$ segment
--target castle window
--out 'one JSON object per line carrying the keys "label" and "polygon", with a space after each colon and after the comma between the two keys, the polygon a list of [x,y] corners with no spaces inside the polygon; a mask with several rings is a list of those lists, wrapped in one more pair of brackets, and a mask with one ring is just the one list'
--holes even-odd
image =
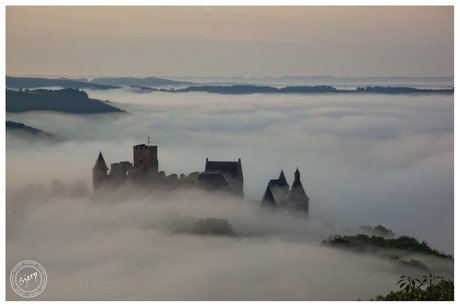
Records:
{"label": "castle window", "polygon": [[140,160],[139,163],[142,164],[143,164],[143,160]]}

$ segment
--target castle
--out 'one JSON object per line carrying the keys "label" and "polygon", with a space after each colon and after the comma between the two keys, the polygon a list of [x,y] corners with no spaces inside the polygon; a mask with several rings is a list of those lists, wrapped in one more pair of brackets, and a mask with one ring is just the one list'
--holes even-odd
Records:
{"label": "castle", "polygon": [[196,172],[192,173],[187,176],[183,174],[173,174],[166,176],[164,171],[159,171],[158,150],[157,146],[142,144],[133,146],[133,163],[126,161],[111,164],[110,172],[101,151],[93,168],[93,187],[95,192],[105,186],[108,187],[120,184],[127,181],[149,185],[156,188],[166,189],[183,188],[199,188],[213,192],[221,192],[244,198],[242,165],[240,159],[236,162],[212,161],[206,160],[205,171],[200,173]]}
{"label": "castle", "polygon": [[[92,170],[93,174],[93,186],[95,192],[104,187],[113,187],[127,181],[143,184],[162,189],[189,188],[197,188],[212,192],[221,192],[244,199],[243,176],[241,159],[235,162],[225,161],[210,161],[206,157],[205,172],[193,172],[187,176],[174,174],[167,176],[164,171],[159,171],[158,147],[148,144],[133,145],[133,163],[126,161],[111,164],[110,172],[101,151]],[[261,202],[262,207],[275,209],[282,208],[305,213],[308,217],[309,205],[309,200],[300,180],[300,172],[296,168],[294,181],[290,188],[283,171],[281,171],[279,178],[270,180]]]}
{"label": "castle", "polygon": [[307,196],[300,180],[300,173],[297,167],[294,176],[294,181],[290,189],[282,169],[278,179],[271,179],[268,184],[261,202],[261,206],[267,208],[277,209],[277,208],[303,212],[308,215],[309,207],[309,197]]}

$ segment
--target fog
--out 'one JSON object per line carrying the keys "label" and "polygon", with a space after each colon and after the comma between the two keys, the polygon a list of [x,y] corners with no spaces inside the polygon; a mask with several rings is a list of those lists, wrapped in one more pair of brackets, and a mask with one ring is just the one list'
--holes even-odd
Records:
{"label": "fog", "polygon": [[[96,300],[103,299],[150,300],[365,300],[395,289],[400,274],[391,262],[379,257],[352,254],[322,247],[319,243],[333,233],[353,233],[362,225],[382,225],[393,230],[397,235],[408,235],[427,242],[430,247],[453,255],[454,247],[454,96],[429,95],[217,95],[198,93],[135,93],[125,88],[111,91],[87,91],[90,97],[113,101],[129,114],[79,116],[42,112],[7,114],[7,120],[17,121],[53,134],[61,141],[56,144],[25,141],[7,134],[6,145],[7,224],[7,272],[23,259],[35,260],[44,266],[49,276],[47,289],[35,299],[52,300]],[[206,159],[235,161],[241,157],[243,167],[245,200],[260,201],[269,179],[277,178],[283,168],[288,184],[292,183],[296,167],[300,169],[302,183],[310,199],[309,221],[286,214],[266,214],[260,211],[256,202],[242,202],[186,191],[170,195],[148,192],[127,186],[106,196],[92,194],[91,170],[101,150],[108,165],[121,161],[132,161],[132,146],[147,142],[148,134],[157,146],[160,169],[168,175],[204,171]],[[228,219],[238,237],[232,238],[214,237],[171,233],[167,227],[172,215],[181,218],[188,216],[196,218],[215,217]],[[8,286],[7,299],[19,298]]]}

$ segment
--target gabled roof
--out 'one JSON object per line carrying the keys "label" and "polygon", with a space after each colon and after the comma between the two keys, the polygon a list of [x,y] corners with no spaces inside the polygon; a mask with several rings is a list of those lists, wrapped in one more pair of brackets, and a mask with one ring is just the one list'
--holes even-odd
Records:
{"label": "gabled roof", "polygon": [[93,170],[100,170],[107,171],[108,169],[108,168],[103,157],[101,151],[100,153],[95,164],[93,168]]}
{"label": "gabled roof", "polygon": [[275,199],[271,190],[270,185],[268,185],[265,192],[263,197],[261,203],[262,206],[273,207],[277,207],[277,205]]}
{"label": "gabled roof", "polygon": [[280,175],[278,179],[271,179],[269,182],[269,186],[272,187],[276,186],[281,187],[289,187],[289,186],[284,175],[284,173],[282,169]]}
{"label": "gabled roof", "polygon": [[272,179],[270,180],[268,185],[271,186],[279,186],[279,179]]}

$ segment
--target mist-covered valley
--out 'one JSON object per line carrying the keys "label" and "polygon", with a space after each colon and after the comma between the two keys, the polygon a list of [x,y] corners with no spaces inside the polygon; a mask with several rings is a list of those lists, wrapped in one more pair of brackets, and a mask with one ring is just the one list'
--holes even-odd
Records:
{"label": "mist-covered valley", "polygon": [[[22,259],[34,259],[46,268],[49,280],[46,290],[35,299],[48,300],[365,300],[395,289],[401,273],[389,259],[364,254],[359,255],[319,245],[331,234],[354,233],[361,225],[384,225],[399,235],[412,236],[440,251],[454,255],[454,99],[452,95],[224,95],[197,93],[141,93],[126,89],[86,90],[90,98],[113,101],[115,107],[126,110],[128,114],[71,115],[49,112],[7,113],[5,118],[51,133],[60,141],[54,144],[6,135],[7,272]],[[148,135],[158,148],[159,169],[169,175],[204,171],[206,158],[212,160],[235,161],[241,158],[243,168],[245,201],[224,198],[195,191],[179,191],[173,194],[151,191],[128,185],[105,195],[92,194],[91,170],[100,151],[108,164],[123,161],[132,161],[132,146],[147,142]],[[282,169],[291,185],[297,166],[305,190],[310,199],[309,219],[285,213],[270,214],[260,211],[258,204],[270,179],[277,178]],[[187,216],[199,219],[209,217],[228,219],[237,237],[203,236],[174,232],[171,225],[183,221]],[[20,299],[8,286],[6,299]]]}

